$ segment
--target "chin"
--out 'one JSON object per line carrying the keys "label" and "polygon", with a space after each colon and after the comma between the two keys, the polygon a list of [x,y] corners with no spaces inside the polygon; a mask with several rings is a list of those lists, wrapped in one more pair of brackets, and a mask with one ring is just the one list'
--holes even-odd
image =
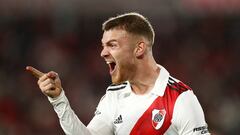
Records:
{"label": "chin", "polygon": [[112,75],[111,78],[113,84],[120,84],[126,82],[128,79],[128,75],[125,73],[129,73],[128,70],[124,70],[122,69],[127,69],[125,68],[121,68],[122,70],[120,71],[119,69],[116,73],[115,71],[115,74]]}

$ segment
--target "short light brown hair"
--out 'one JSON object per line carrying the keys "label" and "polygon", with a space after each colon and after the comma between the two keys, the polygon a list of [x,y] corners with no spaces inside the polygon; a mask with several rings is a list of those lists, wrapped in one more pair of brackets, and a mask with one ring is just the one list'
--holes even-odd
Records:
{"label": "short light brown hair", "polygon": [[140,14],[139,13],[131,12],[132,13],[127,13],[113,17],[109,18],[108,20],[103,23],[102,28],[103,31],[107,31],[116,28],[120,28],[125,30],[130,33],[143,36],[148,39],[151,46],[153,45],[154,41],[155,34],[152,26],[148,20],[147,19],[147,18]]}

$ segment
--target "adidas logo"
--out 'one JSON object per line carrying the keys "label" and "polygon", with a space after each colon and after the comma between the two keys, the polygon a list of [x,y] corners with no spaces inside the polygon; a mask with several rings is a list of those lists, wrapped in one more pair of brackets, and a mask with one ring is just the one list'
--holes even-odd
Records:
{"label": "adidas logo", "polygon": [[114,124],[119,124],[123,122],[122,117],[120,114],[116,120],[115,118]]}

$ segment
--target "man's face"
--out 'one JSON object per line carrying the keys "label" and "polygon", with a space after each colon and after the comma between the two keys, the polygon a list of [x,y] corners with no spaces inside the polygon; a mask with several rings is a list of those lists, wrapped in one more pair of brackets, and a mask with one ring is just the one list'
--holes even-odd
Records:
{"label": "man's face", "polygon": [[137,42],[136,37],[135,37],[124,30],[120,29],[114,29],[106,31],[103,34],[102,41],[103,51],[102,49],[101,55],[109,66],[109,72],[111,76],[112,80],[112,83],[117,84],[126,81],[132,76],[133,76],[136,68],[135,63],[134,49]]}

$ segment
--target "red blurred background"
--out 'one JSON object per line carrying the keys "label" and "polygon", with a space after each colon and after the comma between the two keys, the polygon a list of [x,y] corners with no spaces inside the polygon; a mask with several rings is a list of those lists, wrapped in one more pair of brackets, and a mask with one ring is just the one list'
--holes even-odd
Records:
{"label": "red blurred background", "polygon": [[210,132],[217,135],[238,135],[240,131],[240,91],[240,69],[239,57],[240,51],[240,1],[238,0],[159,0],[141,1],[137,0],[125,1],[118,1],[114,0],[108,1],[68,0],[69,1],[59,0],[36,0],[32,1],[26,0],[0,0],[0,135],[55,135],[64,134],[59,125],[57,117],[47,99],[39,90],[35,79],[24,70],[26,65],[31,65],[45,72],[53,70],[59,73],[62,80],[63,86],[74,110],[82,121],[86,124],[89,122],[94,114],[95,108],[110,82],[110,78],[108,74],[108,69],[104,62],[100,57],[102,32],[101,29],[102,22],[112,16],[127,12],[136,11],[146,16],[152,24],[156,33],[156,39],[154,47],[154,56],[159,63],[168,69],[173,76],[181,80],[192,87],[204,109]]}

